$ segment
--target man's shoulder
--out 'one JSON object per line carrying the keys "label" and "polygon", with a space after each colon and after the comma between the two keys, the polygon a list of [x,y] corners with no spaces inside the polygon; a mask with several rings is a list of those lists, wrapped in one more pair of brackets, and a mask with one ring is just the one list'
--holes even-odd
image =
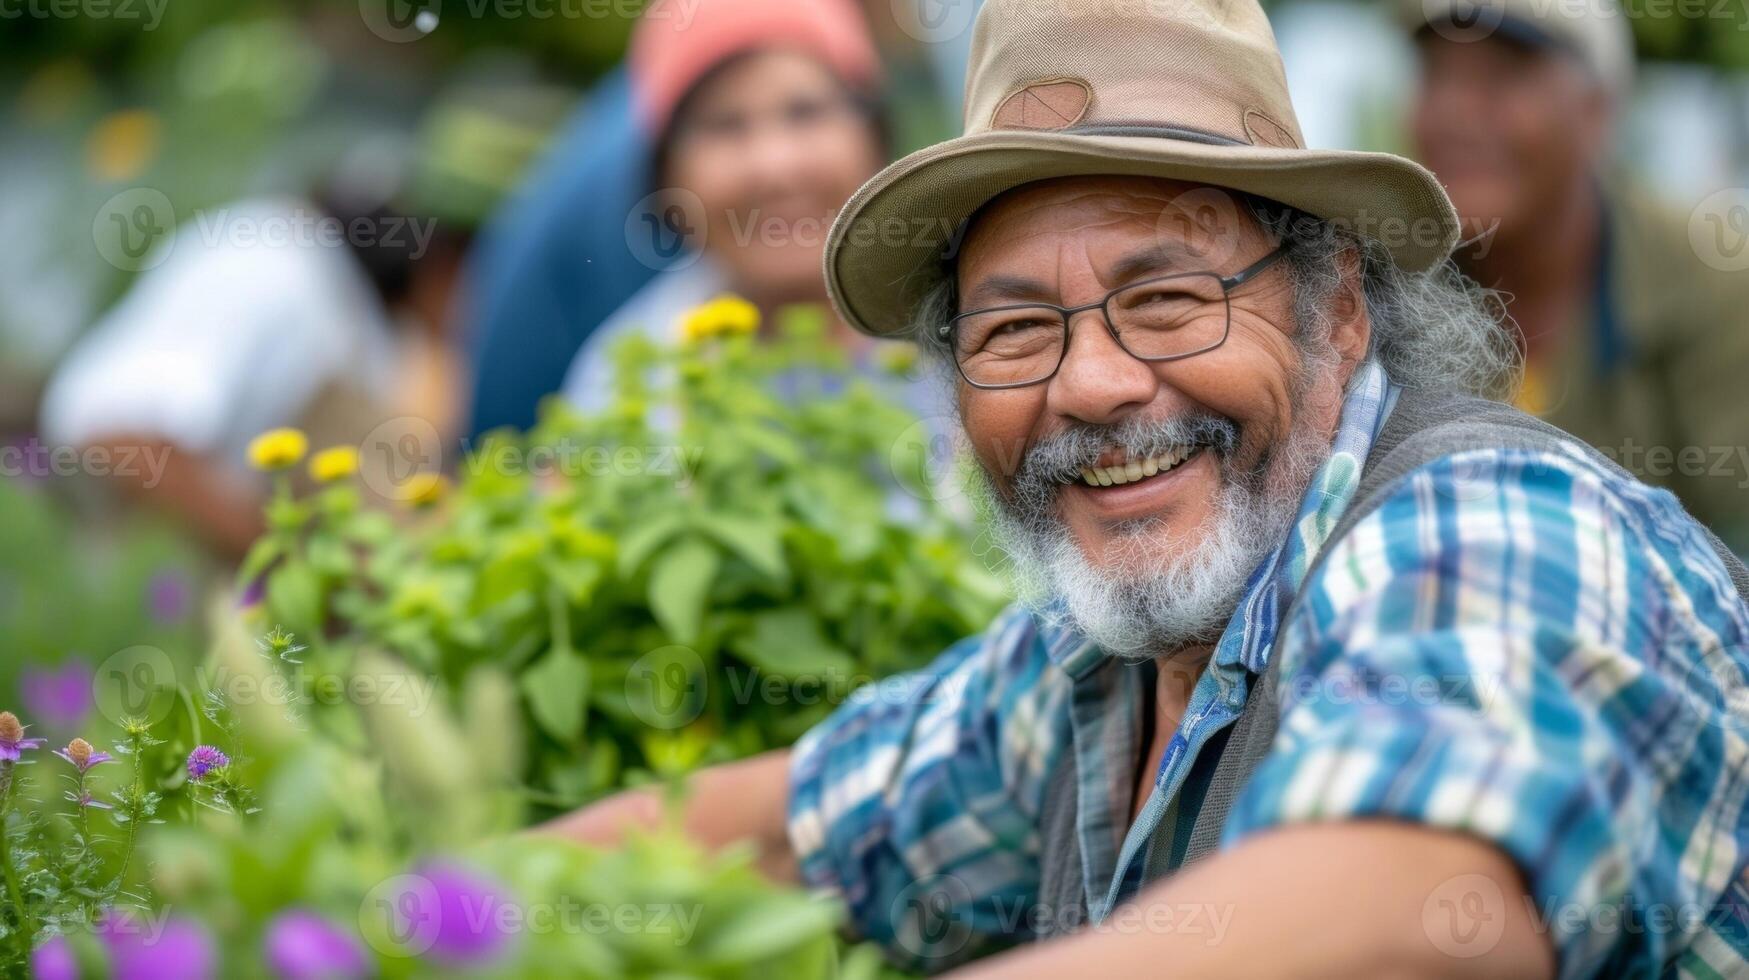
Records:
{"label": "man's shoulder", "polygon": [[[1740,601],[1733,589],[1734,568],[1708,533],[1669,491],[1648,485],[1578,438],[1510,409],[1489,411],[1486,423],[1453,419],[1416,431],[1386,458],[1396,469],[1355,502],[1333,541],[1327,566],[1353,561],[1358,554],[1381,556],[1381,568],[1440,569],[1452,575],[1534,576],[1537,568],[1574,567],[1605,553],[1625,568],[1662,569],[1717,595],[1726,606]],[[1512,425],[1499,426],[1501,418],[1514,418]]]}

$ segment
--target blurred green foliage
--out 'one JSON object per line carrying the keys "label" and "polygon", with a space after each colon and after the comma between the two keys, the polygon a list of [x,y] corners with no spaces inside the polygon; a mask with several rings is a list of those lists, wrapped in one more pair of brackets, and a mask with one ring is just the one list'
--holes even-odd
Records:
{"label": "blurred green foliage", "polygon": [[927,478],[922,424],[851,375],[844,352],[824,339],[821,310],[800,307],[773,343],[738,334],[663,349],[638,339],[621,347],[614,404],[599,413],[581,414],[555,403],[527,436],[499,432],[463,461],[461,483],[421,526],[397,530],[383,514],[357,509],[353,486],[333,486],[301,501],[282,496],[269,510],[270,531],[244,563],[243,582],[265,576],[265,596],[253,622],[308,638],[305,660],[317,673],[354,674],[365,657],[386,655],[458,692],[480,666],[514,675],[526,742],[503,755],[533,802],[564,810],[626,785],[788,745],[862,684],[925,663],[947,645],[982,628],[1004,600],[1004,584],[968,548],[970,535],[935,499]]}

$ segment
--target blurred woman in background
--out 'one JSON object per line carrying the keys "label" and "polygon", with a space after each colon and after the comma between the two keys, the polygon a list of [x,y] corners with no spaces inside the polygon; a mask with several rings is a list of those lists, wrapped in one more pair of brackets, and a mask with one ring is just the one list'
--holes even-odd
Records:
{"label": "blurred woman in background", "polygon": [[[888,158],[888,139],[879,95],[880,61],[862,14],[849,0],[702,0],[689,21],[675,4],[659,2],[649,7],[633,34],[629,56],[636,112],[656,148],[652,178],[657,189],[648,207],[627,221],[628,246],[651,265],[673,262],[591,334],[572,363],[563,393],[574,404],[591,409],[605,404],[612,391],[611,349],[619,339],[639,334],[663,341],[678,339],[686,312],[726,292],[749,299],[766,316],[789,304],[812,303],[828,308],[821,263],[826,235],[839,208]],[[833,321],[833,336],[862,360],[872,352],[872,342]]]}

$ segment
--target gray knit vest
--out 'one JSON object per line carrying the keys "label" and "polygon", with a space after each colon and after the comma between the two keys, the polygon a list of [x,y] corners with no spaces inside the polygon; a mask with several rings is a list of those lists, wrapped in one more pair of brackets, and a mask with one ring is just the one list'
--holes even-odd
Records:
{"label": "gray knit vest", "polygon": [[[1309,581],[1340,539],[1386,501],[1412,472],[1446,457],[1471,450],[1510,449],[1557,452],[1563,443],[1582,445],[1566,433],[1508,406],[1462,394],[1404,389],[1367,457],[1352,503],[1331,533],[1307,574]],[[1252,683],[1245,707],[1226,740],[1183,851],[1185,866],[1215,851],[1233,802],[1271,747],[1278,720],[1277,666],[1281,658],[1272,656],[1263,672]],[[1038,938],[1072,930],[1087,920],[1083,870],[1077,832],[1076,766],[1072,751],[1065,751],[1049,781],[1041,814],[1042,863],[1039,902],[1052,914],[1039,917],[1049,931]],[[1162,836],[1173,833],[1170,816],[1158,831],[1143,878],[1152,882],[1173,873],[1166,865],[1171,848]],[[1749,602],[1749,570],[1708,530],[1707,535],[1745,602]],[[1620,466],[1589,447],[1582,448],[1603,467],[1632,479]],[[1298,609],[1296,600],[1280,620],[1284,629]]]}

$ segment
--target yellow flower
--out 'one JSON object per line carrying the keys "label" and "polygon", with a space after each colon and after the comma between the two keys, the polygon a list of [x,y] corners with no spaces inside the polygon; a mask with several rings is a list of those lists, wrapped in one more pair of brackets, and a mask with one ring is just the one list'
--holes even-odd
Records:
{"label": "yellow flower", "polygon": [[150,111],[133,109],[111,113],[98,122],[88,137],[86,150],[89,172],[97,179],[107,181],[129,180],[142,173],[157,155],[162,127],[158,117]]}
{"label": "yellow flower", "polygon": [[739,297],[725,294],[696,308],[686,315],[682,323],[682,335],[688,342],[696,342],[720,336],[751,335],[759,329],[760,315],[758,308],[748,301]]}
{"label": "yellow flower", "polygon": [[448,490],[448,480],[439,473],[425,472],[413,475],[401,488],[404,499],[414,506],[422,508],[431,506],[441,500]]}
{"label": "yellow flower", "polygon": [[249,444],[247,452],[251,465],[262,470],[280,470],[293,466],[303,458],[308,448],[308,441],[303,432],[293,428],[277,428],[261,434]]}
{"label": "yellow flower", "polygon": [[314,454],[309,460],[309,472],[311,477],[319,483],[330,483],[354,475],[359,469],[359,451],[355,446],[342,445],[328,448]]}

